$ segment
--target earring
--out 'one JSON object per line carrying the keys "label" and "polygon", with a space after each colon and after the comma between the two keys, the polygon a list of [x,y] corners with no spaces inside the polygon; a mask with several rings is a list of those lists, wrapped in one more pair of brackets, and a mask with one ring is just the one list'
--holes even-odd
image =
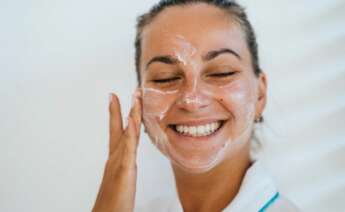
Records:
{"label": "earring", "polygon": [[261,114],[258,119],[257,117],[254,122],[257,123],[262,123],[263,121],[263,117]]}

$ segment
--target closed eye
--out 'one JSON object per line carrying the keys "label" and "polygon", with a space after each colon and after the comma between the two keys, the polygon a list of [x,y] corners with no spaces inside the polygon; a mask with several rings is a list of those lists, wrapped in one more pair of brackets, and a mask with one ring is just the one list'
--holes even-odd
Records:
{"label": "closed eye", "polygon": [[173,77],[171,78],[158,79],[152,80],[152,81],[156,83],[167,83],[175,81],[180,79],[180,77]]}
{"label": "closed eye", "polygon": [[221,72],[219,73],[213,73],[208,75],[208,76],[215,77],[219,78],[226,77],[236,74],[238,72]]}

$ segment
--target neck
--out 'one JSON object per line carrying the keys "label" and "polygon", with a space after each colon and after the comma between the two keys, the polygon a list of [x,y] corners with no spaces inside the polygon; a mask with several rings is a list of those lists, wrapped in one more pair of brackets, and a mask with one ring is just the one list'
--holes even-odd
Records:
{"label": "neck", "polygon": [[191,212],[196,211],[200,212],[207,211],[222,211],[234,198],[238,192],[243,178],[247,170],[251,164],[249,154],[249,144],[235,155],[230,158],[228,158],[208,172],[197,174],[193,174],[185,172],[177,167],[173,165],[173,167],[178,195],[181,203],[185,212]]}

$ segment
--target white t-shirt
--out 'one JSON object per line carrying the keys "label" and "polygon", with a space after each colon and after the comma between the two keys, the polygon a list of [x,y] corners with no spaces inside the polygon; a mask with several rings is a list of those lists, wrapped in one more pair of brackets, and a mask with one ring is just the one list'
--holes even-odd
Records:
{"label": "white t-shirt", "polygon": [[[279,192],[275,186],[272,179],[265,171],[259,161],[255,161],[249,168],[246,173],[240,187],[240,190],[232,201],[222,212],[296,212],[300,210]],[[176,194],[172,198],[158,198],[143,207],[139,207],[134,211],[139,212],[184,212]]]}

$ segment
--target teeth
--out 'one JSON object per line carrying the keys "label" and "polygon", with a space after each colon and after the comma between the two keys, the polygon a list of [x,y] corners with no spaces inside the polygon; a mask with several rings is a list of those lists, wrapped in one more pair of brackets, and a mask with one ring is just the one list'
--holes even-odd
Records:
{"label": "teeth", "polygon": [[213,133],[220,127],[221,123],[219,120],[218,122],[214,122],[209,124],[204,125],[192,126],[180,125],[176,125],[176,128],[177,132],[183,134],[195,137],[204,136],[205,136],[209,135]]}

